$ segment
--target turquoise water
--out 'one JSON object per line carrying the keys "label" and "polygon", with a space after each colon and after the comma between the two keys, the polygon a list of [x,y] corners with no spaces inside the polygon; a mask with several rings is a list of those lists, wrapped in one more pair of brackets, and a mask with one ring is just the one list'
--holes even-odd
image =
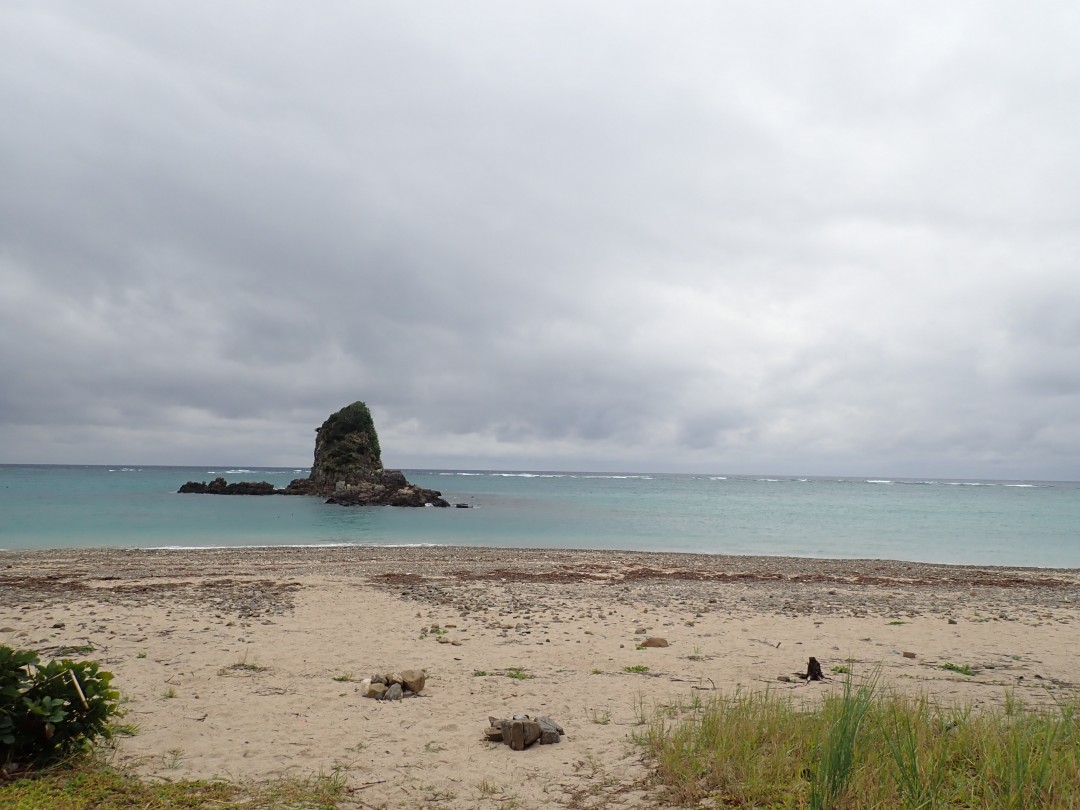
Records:
{"label": "turquoise water", "polygon": [[341,508],[303,497],[226,497],[175,494],[186,480],[267,480],[281,487],[308,470],[273,468],[49,466],[0,466],[0,549],[99,547],[199,547],[331,544],[376,545],[434,544],[506,547],[615,549],[840,558],[880,558],[968,564],[1080,567],[1080,483],[941,480],[929,481],[648,474],[522,473],[406,470],[410,482],[442,491],[450,502],[469,502],[475,509]]}

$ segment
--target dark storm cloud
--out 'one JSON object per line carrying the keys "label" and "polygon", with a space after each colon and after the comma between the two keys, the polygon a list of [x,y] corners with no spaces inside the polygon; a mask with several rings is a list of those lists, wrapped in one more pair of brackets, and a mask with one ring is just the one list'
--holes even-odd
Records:
{"label": "dark storm cloud", "polygon": [[0,461],[306,463],[314,427],[332,410],[359,397],[373,406],[388,461],[393,464],[1075,477],[1080,438],[1078,223],[1080,215],[1079,107],[1078,13],[1057,4],[675,4],[326,4],[302,14],[284,4],[13,3],[1,11],[0,128]]}

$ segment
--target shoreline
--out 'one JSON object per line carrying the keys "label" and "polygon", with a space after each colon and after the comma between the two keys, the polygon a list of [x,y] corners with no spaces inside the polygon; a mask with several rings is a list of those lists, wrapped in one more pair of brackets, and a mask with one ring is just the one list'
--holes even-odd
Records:
{"label": "shoreline", "polygon": [[884,557],[811,557],[776,554],[738,554],[674,551],[647,551],[630,549],[546,548],[539,546],[454,545],[442,543],[360,544],[352,543],[295,543],[291,544],[237,545],[86,546],[82,548],[22,549],[0,549],[0,563],[10,558],[52,556],[59,558],[135,554],[215,555],[226,554],[248,555],[345,554],[371,554],[377,557],[408,557],[419,554],[438,557],[465,554],[479,557],[494,555],[525,558],[526,563],[540,557],[565,556],[584,556],[672,558],[673,562],[699,563],[711,568],[713,563],[726,562],[741,569],[756,564],[783,563],[785,568],[795,565],[813,567],[877,565],[915,569],[1015,571],[1080,575],[1080,567],[981,564],[977,563],[931,563]]}
{"label": "shoreline", "polygon": [[[0,552],[0,643],[39,650],[44,657],[92,657],[113,673],[139,735],[121,741],[116,759],[150,778],[217,777],[263,779],[340,771],[360,792],[363,807],[656,806],[647,786],[648,768],[632,738],[658,710],[738,690],[778,692],[799,701],[814,701],[842,683],[832,667],[849,666],[859,679],[877,672],[883,685],[957,705],[1001,705],[1009,694],[1030,705],[1047,706],[1079,695],[1080,570],[647,552],[465,547],[279,547],[199,550],[79,549]],[[568,732],[562,742],[517,752],[481,739],[488,716],[551,714]],[[360,696],[358,681],[371,673],[414,668],[428,672],[424,696],[387,704]],[[833,679],[822,684],[799,681],[813,655]],[[669,647],[640,649],[647,637],[664,637]],[[972,677],[941,669],[945,663],[971,666]]]}

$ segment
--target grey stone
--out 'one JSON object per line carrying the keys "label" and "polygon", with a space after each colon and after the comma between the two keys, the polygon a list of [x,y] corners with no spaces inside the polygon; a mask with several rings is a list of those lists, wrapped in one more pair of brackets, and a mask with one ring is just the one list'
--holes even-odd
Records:
{"label": "grey stone", "polygon": [[541,730],[541,735],[540,740],[541,744],[552,744],[560,742],[560,736],[565,733],[561,726],[549,716],[538,716],[536,721]]}
{"label": "grey stone", "polygon": [[391,685],[379,699],[384,701],[401,700],[403,696],[403,692],[401,684],[395,683]]}
{"label": "grey stone", "polygon": [[418,693],[422,691],[426,684],[426,677],[424,672],[420,670],[409,669],[401,672],[400,676],[402,684],[405,688],[414,693]]}

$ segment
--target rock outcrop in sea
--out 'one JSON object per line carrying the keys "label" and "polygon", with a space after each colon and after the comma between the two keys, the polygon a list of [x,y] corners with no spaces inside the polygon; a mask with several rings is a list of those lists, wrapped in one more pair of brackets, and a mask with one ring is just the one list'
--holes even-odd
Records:
{"label": "rock outcrop in sea", "polygon": [[179,489],[180,493],[221,494],[274,494],[318,496],[327,498],[327,502],[345,505],[449,506],[438,491],[419,487],[409,483],[401,471],[383,469],[379,441],[369,409],[364,402],[358,401],[334,413],[317,429],[313,465],[308,478],[293,480],[285,489],[275,489],[267,482],[239,482],[227,485],[221,477],[208,484],[203,482],[188,482]]}
{"label": "rock outcrop in sea", "polygon": [[181,486],[178,492],[182,494],[212,494],[235,495],[271,495],[279,493],[270,482],[240,482],[228,483],[224,477],[217,477],[209,483],[190,481]]}

